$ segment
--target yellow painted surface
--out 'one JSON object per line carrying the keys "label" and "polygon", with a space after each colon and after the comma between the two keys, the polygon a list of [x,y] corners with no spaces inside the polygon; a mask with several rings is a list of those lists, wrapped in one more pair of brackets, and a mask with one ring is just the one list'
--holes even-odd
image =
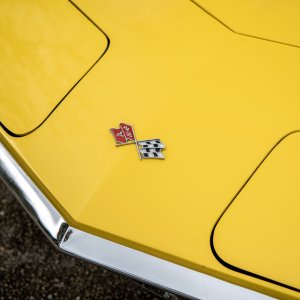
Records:
{"label": "yellow painted surface", "polygon": [[299,231],[300,209],[300,133],[294,133],[283,140],[270,155],[247,184],[221,219],[216,228],[214,236],[214,246],[219,256],[228,263],[234,266],[285,284],[296,288],[300,288],[300,256],[299,252],[300,238]]}
{"label": "yellow painted surface", "polygon": [[[279,298],[299,299],[299,293],[230,270],[220,264],[213,255],[209,243],[211,231],[217,219],[254,170],[274,145],[289,132],[300,129],[300,94],[299,85],[300,49],[284,45],[238,35],[226,28],[190,1],[149,1],[79,0],[75,3],[109,35],[111,43],[106,54],[76,87],[38,130],[23,138],[11,138],[1,130],[1,139],[37,183],[72,225],[92,233],[186,266]],[[133,123],[138,139],[159,138],[166,144],[165,160],[139,160],[134,145],[115,147],[109,128],[118,126],[120,122]]]}
{"label": "yellow painted surface", "polygon": [[300,47],[300,37],[299,33],[300,29],[300,25],[299,21],[300,17],[300,2],[297,0],[266,0],[262,1],[258,0],[228,0],[224,1],[212,0],[192,0],[214,17],[224,23],[234,31],[238,33],[244,34],[275,41],[280,43],[284,43]]}
{"label": "yellow painted surface", "polygon": [[53,0],[49,1],[37,0],[22,1],[18,0],[5,0],[0,2],[0,99],[1,103],[0,120],[8,129],[17,134],[22,134],[32,130],[39,125],[66,94],[87,71],[100,57],[107,47],[107,41],[105,35],[101,32],[90,22],[68,1]]}

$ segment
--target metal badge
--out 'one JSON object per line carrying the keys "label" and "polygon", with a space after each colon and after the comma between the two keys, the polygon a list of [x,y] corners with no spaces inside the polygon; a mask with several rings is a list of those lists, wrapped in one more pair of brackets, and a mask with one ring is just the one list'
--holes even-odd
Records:
{"label": "metal badge", "polygon": [[166,147],[159,139],[137,140],[134,130],[132,125],[129,125],[124,123],[120,123],[118,128],[111,128],[110,130],[114,137],[115,138],[116,146],[120,146],[132,144],[135,144],[140,159],[146,159],[151,158],[164,159],[164,156],[161,151]]}

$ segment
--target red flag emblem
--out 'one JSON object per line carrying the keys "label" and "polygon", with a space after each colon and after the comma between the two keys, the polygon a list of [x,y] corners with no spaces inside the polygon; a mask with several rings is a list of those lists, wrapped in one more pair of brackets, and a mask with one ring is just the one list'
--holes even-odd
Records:
{"label": "red flag emblem", "polygon": [[128,125],[124,123],[120,123],[119,125],[123,132],[125,136],[127,142],[128,141],[135,141],[135,138],[132,126]]}
{"label": "red flag emblem", "polygon": [[111,128],[110,130],[112,133],[114,137],[117,144],[122,144],[127,142],[125,141],[127,141],[123,132],[121,128],[115,129],[117,128]]}

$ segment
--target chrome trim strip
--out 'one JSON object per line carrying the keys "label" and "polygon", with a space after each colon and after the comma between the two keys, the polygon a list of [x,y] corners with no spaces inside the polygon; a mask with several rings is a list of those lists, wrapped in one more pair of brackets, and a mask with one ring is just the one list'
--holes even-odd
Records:
{"label": "chrome trim strip", "polygon": [[178,293],[196,299],[210,299],[214,300],[229,299],[241,299],[245,300],[272,299],[269,297],[226,282],[207,275],[178,265],[133,249],[95,236],[74,228],[69,227],[66,234],[66,238],[62,240],[60,247],[66,252],[80,257],[88,261],[93,262],[105,267],[132,277],[140,279],[154,285],[166,288],[172,292]]}
{"label": "chrome trim strip", "polygon": [[54,207],[25,173],[10,154],[8,152],[0,142],[0,176],[16,196],[25,209],[46,235],[54,244],[58,245],[61,238],[67,228],[66,222]]}
{"label": "chrome trim strip", "polygon": [[80,258],[132,277],[188,297],[196,299],[223,300],[232,300],[236,299],[251,300],[262,300],[273,299],[267,296],[207,275],[150,255],[90,234],[69,226],[54,207],[25,173],[0,142],[0,176],[12,190],[29,214],[56,246],[62,251]]}

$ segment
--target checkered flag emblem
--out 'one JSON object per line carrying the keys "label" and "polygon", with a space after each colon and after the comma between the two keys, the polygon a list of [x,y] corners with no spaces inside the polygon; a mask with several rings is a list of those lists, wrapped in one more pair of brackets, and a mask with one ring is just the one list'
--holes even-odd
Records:
{"label": "checkered flag emblem", "polygon": [[164,159],[164,156],[161,151],[165,148],[165,144],[161,143],[160,139],[151,139],[153,140],[138,141],[138,145],[140,146],[140,152],[143,158],[147,159],[148,158],[155,158]]}
{"label": "checkered flag emblem", "polygon": [[111,128],[110,130],[115,140],[117,146],[129,145],[130,144],[135,144],[140,159],[154,158],[163,159],[165,158],[161,151],[166,147],[160,140],[160,139],[138,140],[137,139],[132,125],[129,125],[124,123],[120,123],[118,128]]}

